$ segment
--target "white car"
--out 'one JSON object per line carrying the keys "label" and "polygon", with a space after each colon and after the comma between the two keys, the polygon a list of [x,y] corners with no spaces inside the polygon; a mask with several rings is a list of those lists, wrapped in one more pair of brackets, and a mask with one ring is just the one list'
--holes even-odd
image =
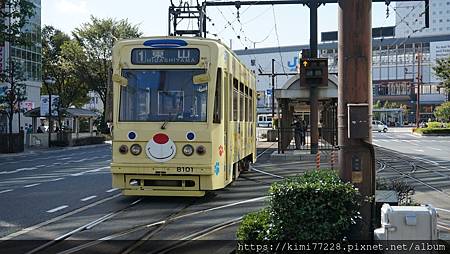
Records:
{"label": "white car", "polygon": [[386,126],[383,122],[377,120],[373,120],[375,121],[372,121],[372,131],[375,131],[382,132],[380,131],[387,132],[388,130],[387,124]]}

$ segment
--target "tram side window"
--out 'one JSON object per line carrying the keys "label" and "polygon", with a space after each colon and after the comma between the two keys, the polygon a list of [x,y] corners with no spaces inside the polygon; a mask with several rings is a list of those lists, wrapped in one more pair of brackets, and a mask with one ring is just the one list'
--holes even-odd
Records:
{"label": "tram side window", "polygon": [[245,110],[245,105],[244,101],[245,99],[244,91],[244,87],[243,83],[240,83],[240,89],[241,87],[239,95],[240,97],[240,121],[244,121],[245,119],[244,120]]}
{"label": "tram side window", "polygon": [[248,108],[248,112],[249,112],[248,114],[250,123],[251,122],[253,122],[253,91],[252,89],[248,89],[249,93],[250,93],[248,99],[248,104],[249,102]]}
{"label": "tram side window", "polygon": [[214,103],[214,110],[213,123],[221,123],[221,98],[222,78],[222,70],[219,68],[217,71],[217,76],[215,96]]}
{"label": "tram side window", "polygon": [[245,121],[249,122],[249,114],[250,112],[249,113],[250,106],[248,93],[249,91],[248,87],[245,87]]}
{"label": "tram side window", "polygon": [[233,110],[233,121],[238,121],[238,98],[239,94],[238,89],[238,83],[237,79],[234,78],[233,81],[233,106],[232,104]]}

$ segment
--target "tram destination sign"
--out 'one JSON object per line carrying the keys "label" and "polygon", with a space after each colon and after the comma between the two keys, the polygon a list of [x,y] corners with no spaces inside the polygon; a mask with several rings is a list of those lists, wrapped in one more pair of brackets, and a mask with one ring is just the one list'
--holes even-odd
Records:
{"label": "tram destination sign", "polygon": [[133,49],[131,55],[131,60],[132,64],[141,65],[194,65],[199,63],[200,57],[200,53],[199,49],[193,48],[185,48],[181,49],[175,48],[155,49],[145,48],[140,48],[138,49]]}

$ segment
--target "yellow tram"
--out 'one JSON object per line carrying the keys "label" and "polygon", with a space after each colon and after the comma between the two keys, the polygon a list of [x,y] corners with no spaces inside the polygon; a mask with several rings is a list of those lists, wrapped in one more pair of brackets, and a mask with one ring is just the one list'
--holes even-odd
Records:
{"label": "yellow tram", "polygon": [[233,52],[219,41],[204,38],[168,37],[153,37],[118,41],[113,49],[113,154],[111,166],[113,187],[121,189],[124,195],[177,196],[203,196],[205,191],[221,189],[237,178],[240,171],[245,170],[256,158],[256,95],[254,74],[241,63]]}

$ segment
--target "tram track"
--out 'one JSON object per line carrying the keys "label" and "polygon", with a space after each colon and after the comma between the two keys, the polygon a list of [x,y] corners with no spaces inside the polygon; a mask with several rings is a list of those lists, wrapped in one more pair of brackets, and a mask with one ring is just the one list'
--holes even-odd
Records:
{"label": "tram track", "polygon": [[[446,168],[437,163],[426,159],[413,157],[404,155],[399,155],[389,149],[377,147],[377,161],[379,164],[384,166],[383,170],[377,170],[377,173],[389,174],[389,170],[395,172],[398,176],[412,180],[420,185],[437,192],[447,197],[450,197],[450,193],[435,184],[435,182],[446,181],[450,180],[450,173],[444,173],[449,171],[449,169],[445,170],[441,170],[436,168]],[[438,215],[437,227],[441,231],[450,232],[450,210],[440,208],[436,208]],[[421,180],[420,175],[425,175]],[[389,177],[397,177],[392,175]]]}
{"label": "tram track", "polygon": [[[79,252],[93,247],[105,241],[120,239],[132,234],[136,234],[142,231],[146,231],[139,240],[135,241],[138,243],[151,238],[156,234],[162,230],[168,225],[189,217],[212,212],[218,210],[225,209],[244,204],[254,202],[258,202],[266,199],[266,195],[261,197],[253,198],[239,201],[219,206],[212,207],[189,213],[182,214],[188,209],[193,206],[196,202],[187,205],[181,209],[175,211],[165,219],[157,221],[148,222],[129,228],[114,233],[109,235],[104,235],[86,243],[76,247],[58,252],[59,253],[69,254]],[[119,215],[142,201],[142,198],[136,200],[128,206],[122,209],[108,213],[96,219],[74,229],[26,253],[28,254],[43,253],[53,248],[57,248],[59,244],[65,240],[69,240],[81,233],[92,229],[100,224],[113,219]],[[186,239],[202,237],[212,230],[219,230],[227,225],[229,222],[224,222],[207,228],[199,232],[189,235]],[[273,143],[257,155],[257,159],[266,153],[275,144]],[[242,218],[238,218],[229,223],[232,225],[239,223]],[[53,224],[69,216],[67,215],[52,221]],[[203,203],[207,203],[209,201],[202,199]],[[70,215],[74,215],[76,213],[71,213]],[[124,254],[129,252],[120,252]],[[37,230],[38,227],[32,228]],[[115,196],[121,196],[119,194]]]}
{"label": "tram track", "polygon": [[[437,175],[442,178],[450,179],[450,174],[445,174],[433,168],[437,166],[433,164],[428,167],[418,163],[425,163],[427,162],[416,160],[418,161],[411,161],[411,158],[395,154],[394,152],[388,149],[377,147],[377,161],[380,161],[380,163],[384,164],[386,169],[384,170],[385,174],[387,170],[393,171],[402,177],[410,179],[428,188],[450,197],[450,193],[447,192],[442,189],[432,185],[432,183],[419,179],[416,175],[418,174],[429,173]],[[418,169],[424,170],[419,172]]]}
{"label": "tram track", "polygon": [[[135,243],[126,248],[125,251],[119,253],[128,253],[137,248],[139,243],[143,243],[145,240],[149,240],[156,234],[162,230],[168,225],[181,220],[195,216],[216,211],[250,203],[264,201],[268,196],[262,196],[254,198],[248,199],[213,207],[208,208],[184,214],[181,213],[191,205],[189,205],[171,215],[165,219],[144,224],[109,235],[104,236],[100,238],[64,251],[59,251],[60,254],[70,254],[86,250],[89,248],[94,247],[104,242],[104,241],[115,240],[121,237],[143,230],[149,230],[145,232],[142,237],[134,241]],[[208,234],[208,230],[221,228],[232,222],[227,221],[227,223],[223,223],[213,226],[207,228],[183,238],[182,240],[188,240],[195,237],[200,237]],[[41,246],[26,253],[28,254],[45,253],[44,251],[54,246],[57,242],[54,242],[50,245]],[[241,218],[235,219],[233,220],[234,224],[239,222]],[[69,237],[81,231],[74,231]],[[66,240],[68,237],[65,237]]]}

